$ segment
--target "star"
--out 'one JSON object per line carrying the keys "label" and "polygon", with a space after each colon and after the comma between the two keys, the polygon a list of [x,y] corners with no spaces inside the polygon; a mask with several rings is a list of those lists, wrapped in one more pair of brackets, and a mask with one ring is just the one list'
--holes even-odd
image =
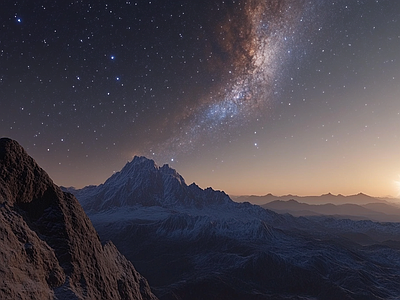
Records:
{"label": "star", "polygon": [[[246,162],[256,176],[265,176],[265,183],[274,175],[263,171],[272,162],[309,174],[317,174],[312,158],[319,157],[321,169],[341,170],[358,178],[373,173],[377,182],[392,181],[394,168],[400,171],[394,151],[399,148],[400,108],[398,84],[400,59],[399,1],[321,1],[271,0],[239,1],[190,1],[190,6],[184,1],[150,1],[132,1],[130,6],[121,1],[106,4],[83,4],[79,1],[66,1],[50,7],[45,0],[37,0],[29,14],[29,27],[26,12],[31,6],[30,1],[3,1],[1,11],[4,15],[0,40],[0,133],[15,139],[34,151],[33,155],[47,164],[46,169],[60,175],[57,181],[67,185],[100,183],[112,171],[120,168],[129,153],[152,156],[158,164],[174,162],[185,173],[191,167],[206,166],[210,158],[218,156],[226,168],[233,169],[232,162]],[[313,187],[326,186],[322,181],[337,182],[332,173],[327,177],[309,178]],[[225,181],[236,182],[235,188],[246,186],[246,181],[227,172]],[[355,161],[352,167],[332,165],[344,156]],[[257,154],[259,161],[243,160],[249,150]],[[373,162],[380,156],[386,157],[380,168],[364,162]],[[203,184],[213,185],[218,181],[225,188],[219,178],[205,178]],[[69,164],[82,175],[80,180],[65,168]],[[304,156],[316,172],[304,171]],[[62,155],[70,148],[68,164],[64,163]],[[265,187],[259,187],[259,193],[274,192]],[[91,162],[80,161],[86,154],[90,154]],[[196,181],[204,174],[200,171],[192,179]],[[366,150],[355,155],[356,149]],[[369,172],[362,172],[368,164]],[[390,190],[381,194],[395,194]],[[111,141],[118,142],[110,148]],[[98,168],[98,161],[105,163]]]}

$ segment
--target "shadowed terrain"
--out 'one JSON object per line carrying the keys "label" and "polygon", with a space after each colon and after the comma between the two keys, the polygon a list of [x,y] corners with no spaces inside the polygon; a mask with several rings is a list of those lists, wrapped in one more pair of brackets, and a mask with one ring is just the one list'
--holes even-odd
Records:
{"label": "shadowed terrain", "polygon": [[119,252],[111,242],[102,245],[98,235],[91,222],[74,196],[61,190],[24,150],[17,142],[3,137],[0,141],[0,275],[2,279],[0,283],[0,299],[133,299],[156,300],[147,282]]}

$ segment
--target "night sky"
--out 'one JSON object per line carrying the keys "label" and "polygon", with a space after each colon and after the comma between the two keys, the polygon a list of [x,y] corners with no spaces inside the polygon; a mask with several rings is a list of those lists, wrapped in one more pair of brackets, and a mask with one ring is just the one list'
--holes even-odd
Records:
{"label": "night sky", "polygon": [[154,160],[160,165],[167,163],[174,168],[190,183],[194,181],[203,188],[211,186],[231,194],[284,194],[313,195],[325,193],[352,194],[362,192],[375,196],[397,196],[400,192],[400,104],[400,1],[388,0],[307,0],[287,0],[139,1],[4,1],[0,14],[0,135],[16,139],[59,185],[80,187],[103,182],[135,155],[143,155]]}

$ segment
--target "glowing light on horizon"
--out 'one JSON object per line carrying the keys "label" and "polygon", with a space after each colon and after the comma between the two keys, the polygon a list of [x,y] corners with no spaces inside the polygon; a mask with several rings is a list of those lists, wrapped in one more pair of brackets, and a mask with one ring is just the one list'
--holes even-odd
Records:
{"label": "glowing light on horizon", "polygon": [[399,197],[400,195],[400,175],[398,176],[399,178],[399,180],[395,180],[394,183],[397,189],[397,195],[395,196]]}

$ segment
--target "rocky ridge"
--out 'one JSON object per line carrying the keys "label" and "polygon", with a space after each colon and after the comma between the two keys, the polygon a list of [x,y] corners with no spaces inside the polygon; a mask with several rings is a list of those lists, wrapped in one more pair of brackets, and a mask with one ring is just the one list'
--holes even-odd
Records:
{"label": "rocky ridge", "polygon": [[2,280],[0,284],[0,299],[134,299],[155,300],[146,279],[137,272],[131,263],[122,256],[111,242],[102,245],[98,235],[91,222],[74,196],[61,190],[16,141],[4,137],[0,141],[0,272]]}

